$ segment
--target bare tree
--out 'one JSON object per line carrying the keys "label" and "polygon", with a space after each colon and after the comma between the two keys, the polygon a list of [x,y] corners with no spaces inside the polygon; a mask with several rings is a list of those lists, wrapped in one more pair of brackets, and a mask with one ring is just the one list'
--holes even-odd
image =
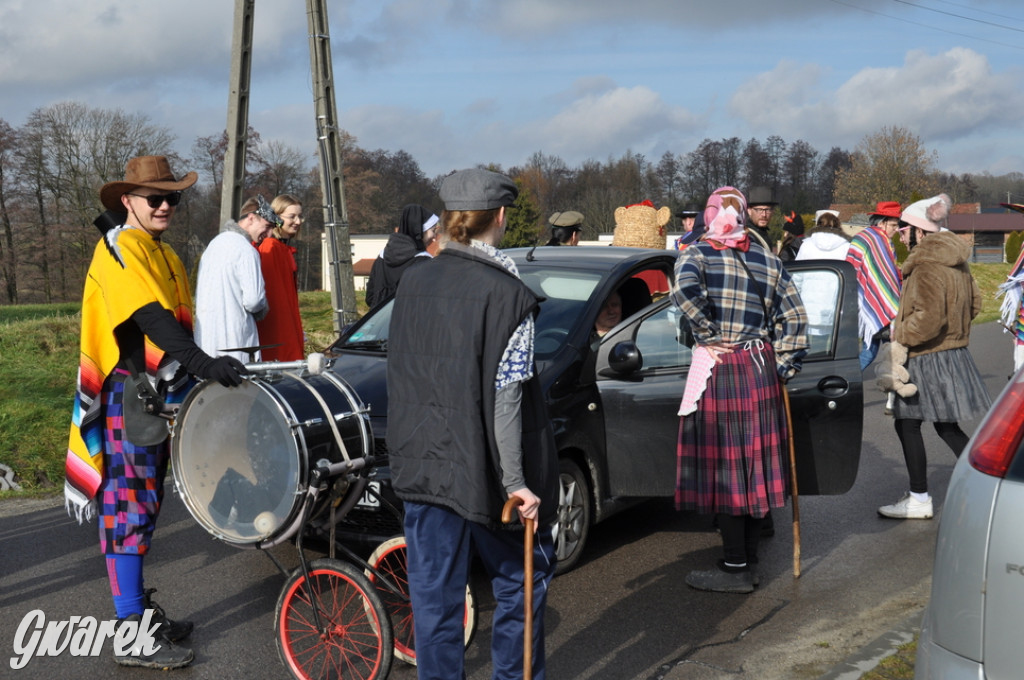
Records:
{"label": "bare tree", "polygon": [[814,200],[818,153],[810,144],[803,140],[797,140],[788,147],[783,165],[783,175],[782,196],[789,207],[801,213],[809,212],[815,208]]}
{"label": "bare tree", "polygon": [[867,136],[859,143],[853,154],[851,167],[838,172],[835,193],[837,202],[869,204],[880,200],[894,200],[903,203],[911,201],[914,196],[927,196],[938,192],[938,185],[934,169],[936,154],[924,149],[919,137],[902,127],[884,127],[881,131]]}

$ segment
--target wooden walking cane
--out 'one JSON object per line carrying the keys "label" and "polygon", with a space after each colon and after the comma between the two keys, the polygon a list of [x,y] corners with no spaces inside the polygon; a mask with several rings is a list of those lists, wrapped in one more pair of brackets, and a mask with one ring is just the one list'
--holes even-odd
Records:
{"label": "wooden walking cane", "polygon": [[[526,518],[525,523],[524,548],[524,640],[523,663],[523,680],[531,680],[532,676],[533,644],[533,560],[534,534],[534,520]],[[507,500],[503,508],[501,519],[503,523],[508,524],[513,520],[513,511],[524,502],[522,498],[512,497]]]}
{"label": "wooden walking cane", "polygon": [[790,399],[786,385],[780,382],[780,386],[783,396],[788,432],[788,447],[793,507],[793,573],[795,578],[799,578],[801,573],[800,517],[799,512],[799,499],[795,455],[794,437]]}

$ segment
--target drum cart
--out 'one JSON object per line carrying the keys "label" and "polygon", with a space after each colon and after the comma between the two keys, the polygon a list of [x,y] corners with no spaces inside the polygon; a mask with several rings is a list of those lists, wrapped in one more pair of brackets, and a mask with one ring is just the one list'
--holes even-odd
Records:
{"label": "drum cart", "polygon": [[[312,355],[306,361],[247,363],[250,374],[240,387],[228,388],[210,380],[199,384],[188,395],[173,421],[171,455],[176,488],[193,518],[213,536],[236,547],[262,550],[287,578],[275,607],[275,632],[280,659],[296,679],[370,680],[387,677],[394,656],[415,664],[412,618],[405,567],[405,540],[400,535],[382,543],[366,561],[335,539],[334,526],[354,507],[364,493],[376,494],[382,506],[400,516],[401,512],[366,485],[374,461],[368,409],[343,379],[331,372],[322,355]],[[302,543],[314,520],[329,537],[329,556],[308,561]],[[290,573],[267,549],[294,539],[301,565]],[[471,591],[467,588],[466,645],[475,630],[475,608]],[[346,559],[335,559],[336,547]]]}

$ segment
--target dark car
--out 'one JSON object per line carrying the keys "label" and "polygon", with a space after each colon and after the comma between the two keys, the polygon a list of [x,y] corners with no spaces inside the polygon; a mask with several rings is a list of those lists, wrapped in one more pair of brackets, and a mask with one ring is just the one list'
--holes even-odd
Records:
{"label": "dark car", "polygon": [[[562,490],[556,541],[560,573],[572,568],[580,558],[592,525],[643,499],[674,496],[678,419],[677,413],[690,363],[692,339],[668,295],[676,251],[605,247],[508,249],[525,283],[544,299],[536,323],[535,358],[554,426],[559,452]],[[802,372],[789,382],[800,494],[841,494],[853,485],[858,469],[861,440],[863,392],[858,358],[856,277],[850,264],[832,261],[806,261],[787,264],[804,296],[810,322],[811,348]],[[330,349],[333,371],[344,378],[370,407],[379,467],[373,474],[380,496],[369,494],[339,529],[348,535],[376,541],[402,531],[395,515],[380,508],[381,499],[389,500],[386,454],[386,356],[392,303],[385,302],[343,333]],[[623,306],[622,321],[600,339],[592,330],[604,300],[618,290]]]}

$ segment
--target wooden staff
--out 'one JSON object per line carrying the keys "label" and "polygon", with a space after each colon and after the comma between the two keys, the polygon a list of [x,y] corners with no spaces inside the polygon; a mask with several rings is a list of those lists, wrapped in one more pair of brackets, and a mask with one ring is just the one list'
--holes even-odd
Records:
{"label": "wooden staff", "polygon": [[[523,680],[532,680],[533,634],[533,580],[534,519],[525,519],[524,549],[524,640],[523,663]],[[502,516],[502,523],[509,524],[513,518],[513,511],[524,502],[522,498],[514,497],[508,499],[503,507]]]}
{"label": "wooden staff", "polygon": [[782,392],[788,431],[788,447],[793,508],[793,573],[795,578],[799,578],[801,574],[801,556],[799,498],[795,454],[794,434],[790,400],[786,385],[780,382],[780,388]]}

